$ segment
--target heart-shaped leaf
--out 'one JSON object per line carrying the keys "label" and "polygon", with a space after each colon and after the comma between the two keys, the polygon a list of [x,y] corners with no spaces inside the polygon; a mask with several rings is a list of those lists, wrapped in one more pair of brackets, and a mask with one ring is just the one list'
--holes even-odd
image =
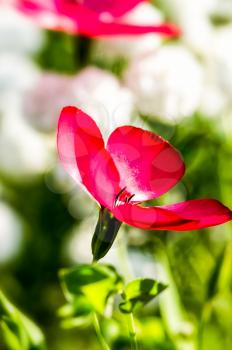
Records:
{"label": "heart-shaped leaf", "polygon": [[[89,304],[89,307],[92,307],[95,312],[104,313],[105,308],[107,300],[110,295],[115,294],[122,289],[122,278],[118,275],[116,271],[112,266],[108,265],[93,264],[91,265],[82,265],[74,268],[61,271],[60,275],[65,295],[68,301],[72,303],[79,303],[77,299],[81,296],[85,298],[85,304]],[[77,306],[76,311],[77,313],[78,308]]]}
{"label": "heart-shaped leaf", "polygon": [[140,278],[132,281],[126,286],[123,293],[123,297],[124,301],[121,302],[119,306],[120,310],[124,313],[130,313],[138,310],[144,306],[153,299],[165,289],[167,288],[167,286],[155,280],[151,279],[144,279]]}

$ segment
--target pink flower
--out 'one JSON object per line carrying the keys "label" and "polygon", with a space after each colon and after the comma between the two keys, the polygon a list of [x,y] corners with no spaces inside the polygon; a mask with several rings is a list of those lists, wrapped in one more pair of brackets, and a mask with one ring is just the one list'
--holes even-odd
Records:
{"label": "pink flower", "polygon": [[142,207],[141,202],[156,198],[166,192],[179,182],[185,171],[183,160],[177,150],[159,136],[148,131],[131,126],[125,126],[119,127],[114,130],[105,144],[100,131],[93,119],[80,110],[74,107],[66,107],[62,110],[59,121],[57,141],[59,156],[66,170],[75,180],[83,185],[90,194],[102,207],[106,208],[120,221],[139,228],[151,230],[190,230],[199,229],[224,223],[232,219],[232,212],[215,199],[200,199],[164,206]]}
{"label": "pink flower", "polygon": [[61,0],[49,0],[45,1],[39,0],[14,0],[15,6],[24,13],[32,17],[43,27],[55,30],[84,35],[91,37],[114,35],[139,35],[149,33],[158,33],[167,36],[177,36],[180,34],[180,30],[172,24],[148,25],[138,25],[126,24],[121,21],[121,17],[140,3],[147,0]]}

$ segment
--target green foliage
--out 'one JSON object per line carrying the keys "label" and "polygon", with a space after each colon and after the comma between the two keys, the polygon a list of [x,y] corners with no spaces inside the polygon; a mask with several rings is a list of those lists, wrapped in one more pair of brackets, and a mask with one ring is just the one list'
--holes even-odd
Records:
{"label": "green foliage", "polygon": [[94,52],[94,56],[93,54],[91,58],[91,63],[101,69],[103,69],[112,72],[112,73],[120,78],[123,77],[123,74],[128,66],[128,60],[124,57],[120,57],[120,56],[116,58],[114,57],[113,59],[105,57],[105,55],[102,55],[102,52]]}
{"label": "green foliage", "polygon": [[86,323],[90,320],[89,317],[94,311],[104,315],[109,298],[117,294],[121,295],[123,300],[119,305],[120,311],[124,313],[130,313],[140,309],[164,290],[167,286],[153,279],[137,279],[130,282],[130,283],[123,287],[123,280],[121,276],[119,276],[114,267],[107,265],[92,264],[94,265],[82,265],[72,269],[62,270],[60,273],[61,281],[66,299],[70,302],[59,310],[59,315],[62,317],[69,318],[68,322],[65,321],[65,326],[73,324],[73,326],[82,325]]}
{"label": "green foliage", "polygon": [[5,344],[9,350],[46,350],[45,340],[43,334],[39,328],[28,318],[8,301],[4,295],[0,290],[0,330],[2,333],[3,340]]}
{"label": "green foliage", "polygon": [[120,310],[124,313],[130,313],[136,311],[140,309],[153,299],[165,289],[167,288],[167,286],[155,280],[151,279],[140,279],[142,278],[131,281],[125,288],[123,294],[124,301],[119,304]]}
{"label": "green foliage", "polygon": [[[153,238],[158,236],[163,242],[167,258],[167,263],[155,252],[151,264],[159,265],[159,275],[166,274],[165,282],[169,287],[159,300],[159,308],[150,310],[145,308],[136,323],[141,350],[167,349],[169,350],[196,349],[194,342],[196,333],[200,333],[202,350],[232,349],[232,297],[231,225],[227,225],[196,232],[138,232],[128,227],[129,244],[137,245],[144,255],[157,245]],[[4,289],[12,290],[13,295],[18,304],[43,325],[51,350],[71,350],[100,349],[95,336],[90,329],[61,330],[55,316],[55,311],[64,302],[57,279],[57,270],[64,266],[69,266],[70,261],[63,248],[71,228],[78,224],[70,214],[68,208],[69,194],[54,194],[46,186],[43,178],[31,178],[27,184],[13,184],[7,179],[2,179],[1,191],[4,195],[4,199],[17,211],[25,224],[23,248],[18,259],[1,265],[0,282]],[[150,129],[166,138],[180,150],[186,163],[186,174],[181,185],[174,188],[180,199],[214,197],[231,207],[232,189],[232,161],[231,116],[226,117],[228,126],[223,132],[222,117],[208,120],[202,115],[194,115],[173,126],[153,116],[142,116],[142,120],[148,124]],[[70,291],[66,290],[67,304],[59,309],[59,314],[62,318],[62,325],[67,328],[86,326],[92,324],[92,316],[96,309],[101,319],[101,328],[113,350],[130,349],[127,326],[123,320],[125,315],[112,306],[113,300],[117,302],[123,290],[121,283],[114,290],[116,278],[110,277],[112,272],[103,271],[94,270],[84,286],[83,276],[79,274],[82,285],[78,285],[73,275],[67,280]],[[75,73],[84,65],[91,63],[112,72],[121,77],[128,63],[125,59],[119,58],[108,62],[104,54],[89,58],[92,42],[85,38],[48,31],[45,46],[35,59],[43,69],[71,74]],[[20,350],[27,345],[27,350],[40,349],[37,339],[42,339],[40,330],[0,294],[0,332],[4,338],[7,349]],[[167,1],[157,0],[153,3],[162,10],[166,19],[174,19],[174,14],[168,11]],[[171,190],[162,203],[172,203],[176,200]],[[140,305],[145,301],[139,293],[133,311],[139,310]],[[214,16],[213,23],[219,25],[224,24],[224,18]],[[129,299],[120,301],[130,307],[134,304]],[[88,272],[92,269],[89,265],[82,269]],[[150,317],[149,325],[144,321],[145,317]],[[133,261],[132,270],[138,270]],[[110,318],[100,316],[104,314],[110,315]],[[159,203],[160,199],[156,199],[155,204]]]}
{"label": "green foliage", "polygon": [[[81,265],[75,268],[63,270],[60,273],[61,282],[63,287],[64,293],[68,303],[58,310],[58,314],[63,320],[61,324],[64,328],[76,328],[88,326],[92,324],[94,327],[99,341],[104,349],[109,349],[108,344],[117,344],[118,339],[124,332],[123,326],[122,329],[115,320],[109,318],[112,314],[115,297],[120,295],[123,300],[119,305],[119,309],[122,314],[129,314],[125,319],[129,328],[129,332],[124,335],[127,343],[128,334],[133,339],[132,343],[136,345],[136,332],[132,313],[139,310],[166,288],[166,286],[152,279],[137,279],[125,285],[123,279],[112,266],[103,264],[95,264],[90,265]],[[158,323],[159,336],[163,335],[161,326]],[[98,316],[100,316],[103,324],[103,334],[101,325],[99,323]],[[110,314],[106,315],[106,310],[110,308]],[[152,343],[160,340],[156,336]]]}
{"label": "green foliage", "polygon": [[37,55],[36,59],[39,65],[43,68],[47,70],[52,70],[64,73],[72,74],[79,70],[88,59],[88,55],[91,44],[91,40],[84,38],[80,36],[73,36],[65,33],[52,31],[47,30],[46,33],[46,42],[40,53]]}
{"label": "green foliage", "polygon": [[208,286],[206,296],[206,302],[207,302],[211,299],[217,295],[218,291],[218,285],[220,276],[224,261],[225,249],[223,249],[223,250],[216,262],[215,266],[212,272],[208,282]]}
{"label": "green foliage", "polygon": [[[42,177],[30,182],[16,183],[7,178],[0,178],[0,182],[2,182],[4,187],[4,199],[15,209],[19,216],[23,218],[25,225],[23,248],[19,257],[16,261],[5,270],[1,268],[0,281],[1,288],[9,289],[14,293],[15,285],[20,287],[21,292],[17,295],[13,294],[17,303],[30,313],[36,319],[41,319],[45,329],[49,323],[54,322],[57,305],[60,305],[59,297],[59,293],[60,286],[57,279],[57,271],[64,265],[61,258],[62,245],[70,229],[74,223],[74,219],[69,214],[61,195],[51,192]],[[5,282],[4,276],[11,276],[12,285]],[[46,291],[52,291],[55,295],[51,303],[50,294]],[[55,299],[55,305],[52,303]]]}
{"label": "green foliage", "polygon": [[70,305],[65,308],[61,309],[60,314],[65,317],[66,311],[68,316],[77,317],[89,316],[93,312],[97,312],[103,315],[108,301],[111,295],[113,295],[121,291],[122,287],[122,278],[117,273],[113,266],[105,265],[100,265],[95,264],[91,265],[82,265],[72,269],[62,270],[60,274],[61,281],[65,295],[70,304]]}

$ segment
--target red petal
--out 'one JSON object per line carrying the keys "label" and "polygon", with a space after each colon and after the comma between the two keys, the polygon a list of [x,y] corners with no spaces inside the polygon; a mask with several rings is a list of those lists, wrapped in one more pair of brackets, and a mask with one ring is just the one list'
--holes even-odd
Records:
{"label": "red petal", "polygon": [[113,212],[116,218],[128,224],[129,225],[144,229],[153,230],[170,230],[183,231],[200,229],[217,225],[230,221],[232,218],[232,212],[218,201],[210,199],[201,199],[199,200],[193,200],[168,206],[156,207],[142,207],[137,205],[127,204],[116,207]]}
{"label": "red petal", "polygon": [[127,3],[121,1],[116,7],[116,1],[112,1],[112,6],[109,10],[101,12],[106,4],[100,5],[98,1],[89,0],[89,6],[86,6],[73,2],[58,0],[49,1],[46,3],[41,0],[15,0],[17,8],[26,14],[33,17],[39,25],[46,28],[76,34],[81,34],[92,37],[118,35],[140,35],[148,33],[155,33],[167,36],[180,36],[180,31],[176,26],[169,24],[153,25],[146,26],[123,24],[124,23],[115,22],[116,17],[124,13],[141,1],[137,0],[131,0]]}
{"label": "red petal", "polygon": [[147,230],[189,230],[194,221],[191,220],[189,221],[166,209],[158,207],[142,207],[138,205],[128,204],[124,204],[115,207],[112,211],[115,217],[119,220],[131,226]]}
{"label": "red petal", "polygon": [[63,165],[69,174],[77,181],[83,184],[92,196],[102,205],[110,209],[113,205],[116,195],[119,191],[119,176],[117,170],[111,157],[107,150],[105,150],[103,138],[95,122],[86,114],[80,110],[74,107],[66,107],[62,110],[59,121],[57,140],[57,144],[59,156]]}
{"label": "red petal", "polygon": [[37,0],[15,0],[14,3],[16,7],[17,8],[23,12],[30,15],[35,16],[42,12],[46,13],[46,14],[50,13],[54,13],[56,12],[56,8],[54,2],[50,0],[44,2]]}
{"label": "red petal", "polygon": [[137,5],[142,2],[144,2],[144,0],[100,0],[102,1],[96,0],[85,0],[81,3],[85,6],[98,13],[109,13],[115,17],[124,15],[127,12],[132,9]]}
{"label": "red petal", "polygon": [[[104,0],[104,3],[92,0],[85,0],[83,4],[79,4],[61,0],[55,0],[58,12],[72,19],[76,24],[77,33],[92,37],[114,35],[140,35],[150,33],[155,33],[167,36],[180,36],[180,29],[171,24],[151,25],[133,25],[121,23],[115,21],[115,16],[122,14],[142,1],[136,0],[124,1],[108,0]],[[106,10],[107,4],[109,8]]]}
{"label": "red petal", "polygon": [[92,37],[102,36],[123,35],[141,35],[150,33],[159,34],[168,37],[176,37],[180,36],[181,32],[179,28],[174,25],[166,23],[158,25],[135,25],[113,22],[109,22],[109,23],[98,20],[90,20],[89,16],[84,19],[85,24],[81,21],[82,24],[79,23],[79,31],[83,34]]}
{"label": "red petal", "polygon": [[66,32],[72,34],[78,33],[77,23],[73,19],[66,16],[58,12],[55,5],[55,1],[51,0],[46,1],[38,0],[14,0],[15,7],[26,15],[32,17],[37,24],[43,28],[59,31]]}
{"label": "red petal", "polygon": [[190,229],[199,229],[212,226],[218,225],[226,222],[232,220],[232,211],[226,207],[218,201],[213,199],[199,199],[195,200],[191,200],[184,202],[160,207],[170,211],[178,215],[187,220],[194,220],[199,222],[193,223]]}
{"label": "red petal", "polygon": [[51,11],[55,9],[54,2],[49,0],[45,2],[44,2],[37,0],[15,0],[14,3],[16,7],[20,7],[22,10],[29,11],[33,11],[44,10]]}
{"label": "red petal", "polygon": [[151,199],[159,196],[166,192],[178,182],[184,173],[185,167],[179,152],[172,147],[169,143],[156,134],[137,128],[130,126],[124,126],[116,129],[110,136],[107,145],[109,151],[120,174],[120,182],[121,188],[126,187],[126,191],[135,195],[132,200],[135,201],[142,201]]}

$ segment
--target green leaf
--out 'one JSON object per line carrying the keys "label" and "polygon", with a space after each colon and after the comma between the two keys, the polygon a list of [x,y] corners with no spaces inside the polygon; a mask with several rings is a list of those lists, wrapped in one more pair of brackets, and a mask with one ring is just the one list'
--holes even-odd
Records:
{"label": "green leaf", "polygon": [[73,300],[73,302],[67,304],[61,307],[58,312],[58,315],[64,319],[63,321],[62,319],[61,326],[64,328],[71,328],[78,327],[87,326],[92,322],[92,318],[93,312],[94,311],[93,307],[88,301],[86,297],[82,295],[80,295]]}
{"label": "green leaf", "polygon": [[205,302],[209,301],[212,298],[217,294],[218,284],[218,282],[224,259],[225,250],[224,248],[222,252],[219,256],[217,260],[214,268],[210,276],[208,283],[207,289],[206,298]]}
{"label": "green leaf", "polygon": [[82,328],[87,327],[91,325],[93,320],[93,316],[92,314],[90,315],[81,317],[71,318],[66,319],[61,322],[61,327],[65,329],[80,328]]}
{"label": "green leaf", "polygon": [[156,317],[158,318],[152,316],[152,317],[141,318],[138,320],[137,318],[138,339],[141,339],[145,344],[148,343],[164,343],[165,341],[165,332],[164,325],[161,318]]}
{"label": "green leaf", "polygon": [[124,313],[130,313],[138,310],[144,306],[153,299],[160,293],[167,288],[167,286],[155,280],[151,279],[136,279],[129,283],[126,287],[123,294],[124,301],[120,303],[119,308]]}
{"label": "green leaf", "polygon": [[[122,289],[122,278],[117,273],[115,269],[111,266],[107,265],[94,264],[92,265],[82,265],[71,269],[63,270],[60,273],[61,280],[65,295],[67,299],[72,305],[73,308],[78,312],[79,308],[83,307],[84,303],[86,308],[88,304],[88,308],[92,307],[93,311],[97,311],[103,315],[106,305],[109,296],[116,293]],[[81,306],[80,305],[80,299],[81,301]],[[79,298],[82,296],[82,299]]]}
{"label": "green leaf", "polygon": [[85,296],[81,295],[74,299],[72,303],[69,303],[63,306],[59,309],[58,314],[61,317],[75,317],[84,316],[89,314],[93,311],[93,307],[92,306],[88,301]]}
{"label": "green leaf", "polygon": [[220,273],[218,277],[218,292],[223,292],[230,289],[232,282],[232,243],[230,242],[227,246],[225,250],[223,261],[221,268]]}
{"label": "green leaf", "polygon": [[44,336],[38,326],[36,325],[14,306],[11,304],[0,290],[0,328],[2,332],[3,340],[5,344],[9,350],[44,350],[46,349]]}
{"label": "green leaf", "polygon": [[214,268],[211,274],[210,278],[208,282],[208,286],[206,298],[206,302],[215,297],[219,293],[230,289],[230,285],[232,280],[232,244],[228,244],[223,250],[221,254],[219,256],[217,260]]}
{"label": "green leaf", "polygon": [[11,350],[21,350],[22,348],[19,340],[16,334],[13,333],[6,322],[1,321],[0,324],[0,330],[2,333],[3,340],[5,345]]}

